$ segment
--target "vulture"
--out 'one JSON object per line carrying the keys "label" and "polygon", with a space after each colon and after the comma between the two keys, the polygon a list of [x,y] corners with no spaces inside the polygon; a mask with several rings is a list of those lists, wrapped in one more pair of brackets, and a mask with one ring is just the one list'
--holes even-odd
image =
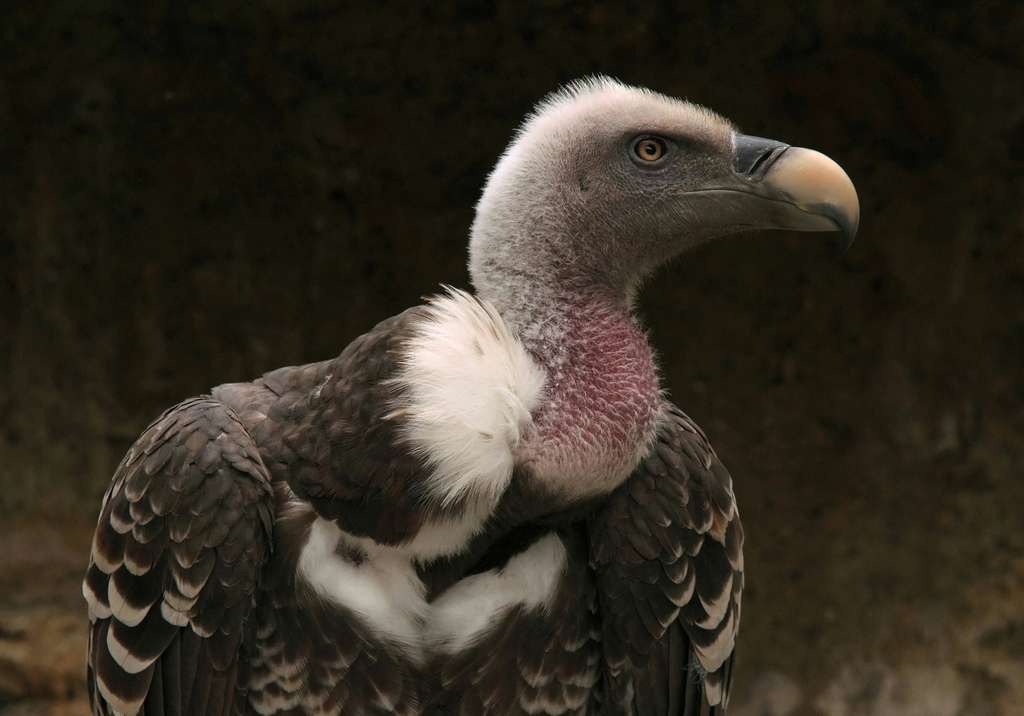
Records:
{"label": "vulture", "polygon": [[89,618],[87,681],[94,714],[340,714],[351,716],[629,714],[639,716],[723,714],[728,703],[744,581],[743,536],[732,480],[701,428],[668,399],[635,305],[639,285],[658,266],[699,244],[734,232],[767,229],[839,233],[847,247],[858,229],[859,205],[853,184],[838,164],[819,152],[740,133],[729,121],[695,104],[599,77],[570,83],[541,101],[522,124],[486,181],[470,232],[468,264],[473,291],[451,288],[372,327],[329,360],[274,370],[252,381],[223,384],[166,410],[131,445],[103,498],[83,587]]}

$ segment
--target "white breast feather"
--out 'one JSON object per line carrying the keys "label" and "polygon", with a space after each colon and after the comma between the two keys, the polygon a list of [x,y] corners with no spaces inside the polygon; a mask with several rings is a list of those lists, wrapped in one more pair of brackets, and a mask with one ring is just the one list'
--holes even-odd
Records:
{"label": "white breast feather", "polygon": [[507,486],[514,466],[513,452],[531,422],[531,413],[540,398],[546,376],[531,358],[494,307],[463,292],[450,288],[447,294],[433,299],[407,347],[396,382],[402,395],[392,415],[404,419],[404,437],[433,470],[427,482],[428,493],[445,505],[465,498],[482,498],[493,504]]}
{"label": "white breast feather", "polygon": [[567,562],[566,550],[560,538],[550,533],[513,558],[504,567],[464,578],[432,603],[424,641],[432,647],[448,653],[455,653],[485,636],[491,628],[498,624],[501,616],[514,606],[521,605],[529,610],[546,607],[553,601]]}
{"label": "white breast feather", "polygon": [[411,560],[398,550],[383,548],[367,557],[361,564],[354,564],[335,552],[343,533],[333,522],[318,518],[311,527],[309,538],[300,555],[298,571],[320,595],[352,610],[379,634],[389,639],[415,659],[420,657],[421,626],[427,607],[424,596],[425,589]]}
{"label": "white breast feather", "polygon": [[[417,664],[436,650],[453,653],[485,637],[509,610],[519,604],[527,610],[546,609],[555,597],[567,564],[567,553],[560,538],[550,533],[510,560],[505,566],[462,579],[431,603],[426,602],[425,589],[415,569],[415,557],[402,548],[375,544],[370,540],[354,537],[343,532],[332,522],[319,518],[314,521],[299,560],[298,573],[323,598],[348,608],[376,634],[393,644]],[[361,551],[364,557],[354,564],[343,551],[336,550],[340,543]]]}

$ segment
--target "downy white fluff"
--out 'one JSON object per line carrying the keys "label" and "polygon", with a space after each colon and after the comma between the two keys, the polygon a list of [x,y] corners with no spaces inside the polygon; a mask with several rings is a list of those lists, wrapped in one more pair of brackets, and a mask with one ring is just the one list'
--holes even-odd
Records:
{"label": "downy white fluff", "polygon": [[492,505],[507,487],[514,465],[513,452],[531,423],[531,413],[540,399],[546,377],[492,305],[450,287],[446,294],[430,300],[426,317],[417,325],[402,360],[397,382],[400,398],[392,415],[403,417],[404,438],[432,469],[426,487],[429,496],[448,506],[463,499],[482,499]]}

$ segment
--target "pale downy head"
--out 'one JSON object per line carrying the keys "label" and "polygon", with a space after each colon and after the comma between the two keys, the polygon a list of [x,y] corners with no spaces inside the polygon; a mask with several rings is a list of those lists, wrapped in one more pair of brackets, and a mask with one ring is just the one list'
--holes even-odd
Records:
{"label": "pale downy head", "polygon": [[854,238],[859,218],[858,197],[848,177],[834,161],[817,152],[739,133],[731,123],[703,107],[600,77],[572,83],[542,101],[526,120],[490,176],[478,205],[470,243],[470,273],[478,293],[514,315],[525,290],[541,296],[554,290],[580,290],[628,300],[640,279],[670,257],[709,239],[748,229],[783,229],[840,232],[844,247]]}

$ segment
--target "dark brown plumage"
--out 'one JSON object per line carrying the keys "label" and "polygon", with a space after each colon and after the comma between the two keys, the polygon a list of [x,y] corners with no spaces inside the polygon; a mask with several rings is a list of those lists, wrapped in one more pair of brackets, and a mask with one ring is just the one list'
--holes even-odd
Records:
{"label": "dark brown plumage", "polygon": [[282,368],[267,374],[253,384],[231,384],[215,388],[214,395],[237,409],[259,445],[274,480],[286,481],[298,497],[308,501],[321,516],[337,522],[344,531],[390,545],[409,539],[434,509],[415,486],[424,477],[423,463],[400,446],[397,433],[400,421],[386,419],[399,396],[388,380],[394,378],[401,345],[409,339],[410,324],[423,313],[415,308],[386,320],[348,345],[336,359],[304,366]]}
{"label": "dark brown plumage", "polygon": [[[595,570],[602,618],[602,630],[609,700],[622,703],[637,698],[636,714],[697,713],[683,705],[701,698],[699,686],[721,692],[723,702],[727,704],[733,656],[733,640],[739,623],[743,582],[743,533],[732,490],[732,480],[700,429],[678,409],[672,408],[654,446],[634,473],[589,520],[592,565]],[[717,666],[709,670],[703,664],[710,660]]]}
{"label": "dark brown plumage", "polygon": [[[492,637],[456,657],[435,659],[424,671],[366,630],[352,614],[324,603],[296,578],[295,564],[317,514],[339,520],[347,530],[388,544],[408,536],[432,509],[413,489],[424,471],[395,441],[396,420],[382,420],[396,351],[415,312],[385,320],[331,361],[277,370],[252,383],[220,386],[209,396],[184,402],[157,420],[134,445],[115,476],[96,530],[96,555],[119,567],[110,575],[92,563],[85,581],[104,607],[107,580],[114,579],[131,607],[150,610],[137,626],[128,627],[114,618],[98,618],[92,627],[90,685],[97,713],[106,713],[96,679],[126,702],[146,695],[145,713],[258,713],[280,703],[297,708],[304,703],[344,705],[370,691],[376,696],[359,707],[373,713],[511,714],[519,698],[539,704],[540,694],[576,714],[594,707],[601,678],[611,705],[633,693],[650,693],[654,703],[682,704],[684,689],[700,690],[689,641],[707,644],[739,615],[742,534],[728,477],[702,433],[678,411],[634,475],[597,509],[592,502],[572,511],[543,514],[544,500],[532,491],[524,474],[472,546],[459,560],[438,559],[421,567],[424,581],[448,587],[462,577],[501,565],[555,528],[571,556],[552,608],[542,615],[515,609],[498,623]],[[105,640],[110,629],[137,659],[156,660],[140,674],[128,674],[111,657]],[[665,665],[643,670],[677,623],[683,630],[676,638],[678,674],[664,673]],[[714,600],[728,580],[731,597],[727,616],[709,631],[695,625],[708,616],[699,599]],[[161,599],[195,600],[189,613],[199,631],[169,623],[160,611]],[[136,576],[122,562],[127,558],[147,568]],[[727,688],[725,669],[706,676]],[[637,714],[675,713],[649,707]]]}
{"label": "dark brown plumage", "polygon": [[[244,700],[246,647],[251,644],[251,623],[246,618],[252,608],[254,593],[271,546],[273,514],[269,478],[255,445],[234,413],[207,396],[188,400],[165,413],[146,430],[124,458],[107,493],[94,538],[93,553],[84,586],[94,620],[90,628],[89,686],[95,709],[105,714],[104,697],[130,703],[144,698],[151,713],[231,713],[238,698]],[[123,651],[122,664],[114,656]]]}
{"label": "dark brown plumage", "polygon": [[452,657],[439,659],[430,671],[437,676],[427,703],[427,713],[450,714],[468,716],[529,713],[528,708],[575,715],[595,712],[594,689],[600,681],[601,648],[595,588],[587,567],[586,538],[582,525],[577,524],[557,531],[571,556],[569,567],[560,582],[555,599],[545,614],[537,614],[517,607],[502,618],[488,639]]}

